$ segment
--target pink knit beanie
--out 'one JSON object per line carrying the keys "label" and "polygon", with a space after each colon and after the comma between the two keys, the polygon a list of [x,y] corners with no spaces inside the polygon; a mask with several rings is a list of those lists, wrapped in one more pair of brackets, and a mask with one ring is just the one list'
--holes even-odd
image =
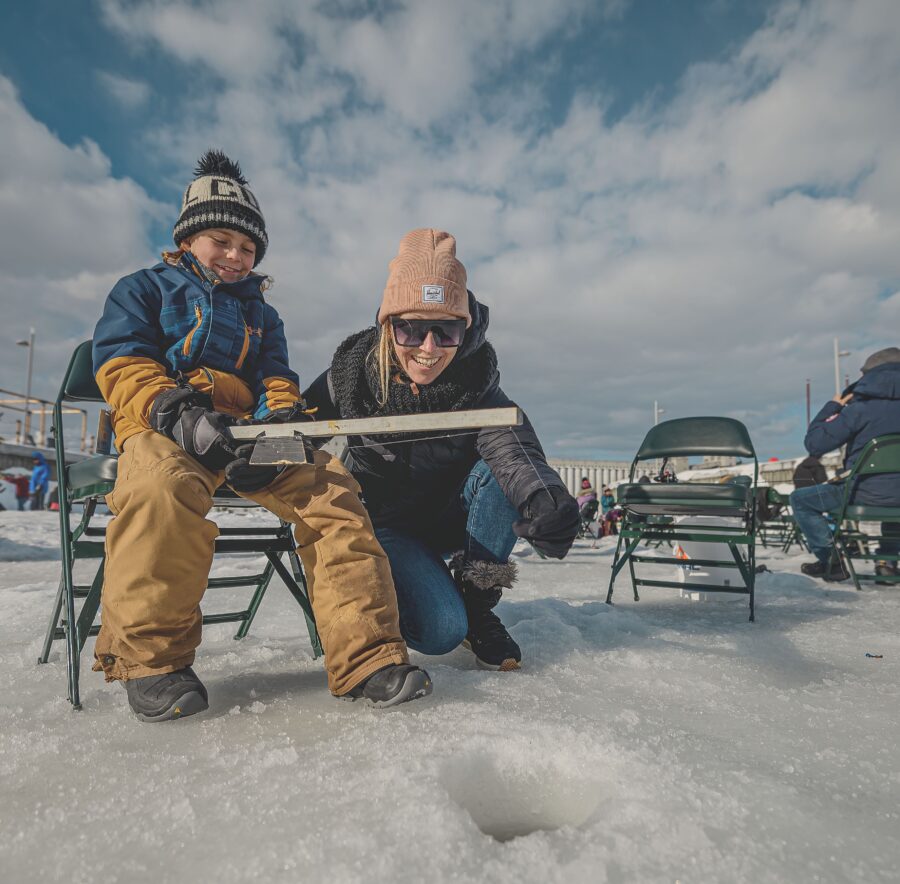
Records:
{"label": "pink knit beanie", "polygon": [[466,319],[467,326],[471,325],[466,282],[467,278],[465,267],[456,257],[456,240],[450,233],[428,228],[412,230],[402,238],[397,256],[389,263],[389,273],[377,322],[382,325],[390,316],[411,312],[438,312]]}

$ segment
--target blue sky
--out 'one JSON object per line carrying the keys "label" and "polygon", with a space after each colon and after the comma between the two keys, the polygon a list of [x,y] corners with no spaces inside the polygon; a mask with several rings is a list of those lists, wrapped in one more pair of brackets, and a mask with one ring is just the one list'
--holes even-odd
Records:
{"label": "blue sky", "polygon": [[[71,345],[89,335],[106,293],[119,276],[150,263],[168,241],[178,202],[199,152],[218,145],[240,160],[264,209],[272,243],[264,268],[278,281],[271,298],[286,320],[293,360],[304,381],[313,380],[342,338],[372,321],[389,261],[403,232],[417,226],[444,227],[456,235],[473,291],[490,305],[504,388],[528,410],[549,452],[557,456],[629,457],[641,440],[658,398],[669,416],[723,412],[746,420],[762,456],[799,454],[803,439],[803,380],[811,376],[816,405],[832,393],[831,340],[837,334],[852,352],[846,368],[853,376],[867,351],[896,343],[900,182],[897,143],[900,6],[890,0],[787,2],[616,0],[406,2],[188,2],[104,0],[9,5],[0,39],[0,140],[6,160],[0,178],[8,338],[38,326],[36,393],[51,396]],[[0,348],[1,387],[22,387],[23,350]]]}

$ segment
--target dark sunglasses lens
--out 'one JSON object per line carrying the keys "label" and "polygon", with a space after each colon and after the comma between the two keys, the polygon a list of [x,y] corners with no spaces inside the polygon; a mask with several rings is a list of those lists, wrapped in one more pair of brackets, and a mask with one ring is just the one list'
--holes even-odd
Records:
{"label": "dark sunglasses lens", "polygon": [[418,338],[418,332],[413,326],[411,322],[404,320],[392,319],[392,325],[396,342],[402,346],[420,346],[425,337]]}
{"label": "dark sunglasses lens", "polygon": [[454,320],[443,322],[432,322],[428,320],[413,320],[391,319],[396,341],[400,346],[417,347],[423,344],[429,332],[433,333],[435,344],[440,347],[456,347],[460,345],[464,336],[465,326],[465,320]]}
{"label": "dark sunglasses lens", "polygon": [[438,346],[445,347],[456,347],[461,344],[464,331],[464,323],[461,321],[451,321],[453,322],[441,323],[431,326],[431,330],[434,334],[435,342]]}

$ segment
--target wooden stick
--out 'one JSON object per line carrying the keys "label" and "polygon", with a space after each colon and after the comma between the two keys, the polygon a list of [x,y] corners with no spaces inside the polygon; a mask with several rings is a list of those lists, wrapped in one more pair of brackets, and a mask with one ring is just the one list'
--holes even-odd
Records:
{"label": "wooden stick", "polygon": [[387,434],[511,427],[522,425],[522,412],[517,406],[496,408],[355,419],[235,426],[230,429],[232,437],[237,440],[250,440],[262,435],[269,437],[293,436],[296,432],[307,438],[320,438],[351,435],[368,436]]}

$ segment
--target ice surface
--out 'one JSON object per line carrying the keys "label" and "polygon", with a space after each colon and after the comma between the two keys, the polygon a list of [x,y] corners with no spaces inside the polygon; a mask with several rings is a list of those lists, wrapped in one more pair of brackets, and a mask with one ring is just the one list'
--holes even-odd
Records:
{"label": "ice surface", "polygon": [[[313,662],[302,616],[287,592],[273,582],[248,639],[235,643],[228,625],[208,627],[195,667],[210,688],[210,712],[181,722],[149,726],[129,716],[123,690],[89,671],[89,643],[83,669],[83,712],[71,713],[65,698],[65,661],[60,642],[46,666],[35,665],[58,578],[55,513],[0,513],[0,877],[5,882],[430,882],[897,881],[900,864],[900,766],[896,747],[900,715],[900,590],[824,585],[798,573],[803,556],[759,555],[774,572],[759,576],[757,623],[747,622],[746,597],[697,603],[678,598],[678,590],[647,589],[634,604],[625,578],[618,581],[615,607],[603,604],[612,555],[610,540],[594,551],[581,541],[564,562],[544,561],[519,547],[520,581],[497,609],[523,648],[525,667],[518,673],[481,672],[464,649],[426,661],[435,683],[434,696],[387,713],[330,697],[320,661]],[[208,609],[222,609],[239,591],[211,591]],[[221,574],[255,569],[257,560],[232,558]]]}

